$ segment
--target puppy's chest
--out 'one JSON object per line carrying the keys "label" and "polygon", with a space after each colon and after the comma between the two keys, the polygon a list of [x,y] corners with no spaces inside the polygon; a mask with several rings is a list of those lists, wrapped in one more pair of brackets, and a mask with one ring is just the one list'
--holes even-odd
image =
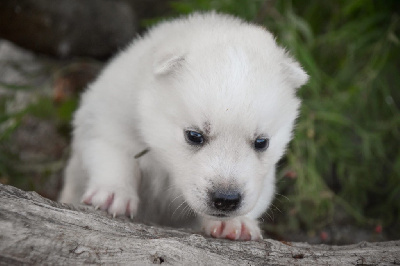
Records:
{"label": "puppy's chest", "polygon": [[160,225],[185,228],[193,228],[197,222],[197,220],[189,206],[187,204],[181,191],[177,190],[176,186],[172,183],[168,172],[157,165],[149,156],[146,160],[141,160],[139,164],[141,169],[141,180],[139,192],[140,203],[137,218],[146,223],[154,223]]}

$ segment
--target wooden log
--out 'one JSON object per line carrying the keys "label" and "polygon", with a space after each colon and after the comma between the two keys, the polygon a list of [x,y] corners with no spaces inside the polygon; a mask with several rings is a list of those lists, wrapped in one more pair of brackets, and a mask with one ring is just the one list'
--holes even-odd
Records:
{"label": "wooden log", "polygon": [[369,243],[365,242],[346,246],[311,245],[304,243],[284,243],[270,239],[254,242],[243,242],[213,239],[194,233],[181,230],[141,224],[125,218],[117,218],[113,219],[104,212],[87,206],[73,206],[52,201],[44,198],[33,192],[25,192],[14,187],[0,184],[0,265],[37,264],[43,265],[54,264],[60,265],[95,264],[127,264],[142,265],[154,263],[188,265],[396,265],[400,265],[400,241]]}

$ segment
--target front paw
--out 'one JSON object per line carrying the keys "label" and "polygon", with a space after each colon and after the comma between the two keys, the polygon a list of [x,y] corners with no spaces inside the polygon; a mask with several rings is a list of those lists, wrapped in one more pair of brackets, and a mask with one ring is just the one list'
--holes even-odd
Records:
{"label": "front paw", "polygon": [[203,219],[202,224],[203,231],[208,235],[217,238],[224,238],[232,240],[243,240],[245,241],[262,239],[262,234],[257,221],[246,217],[238,217],[233,219],[224,221],[211,220],[207,219]]}
{"label": "front paw", "polygon": [[103,187],[99,186],[100,187],[92,187],[88,189],[82,198],[82,202],[89,205],[93,205],[96,209],[99,208],[106,210],[114,217],[121,215],[125,215],[132,218],[136,215],[138,207],[139,199],[136,192],[132,189],[114,187],[104,186]]}

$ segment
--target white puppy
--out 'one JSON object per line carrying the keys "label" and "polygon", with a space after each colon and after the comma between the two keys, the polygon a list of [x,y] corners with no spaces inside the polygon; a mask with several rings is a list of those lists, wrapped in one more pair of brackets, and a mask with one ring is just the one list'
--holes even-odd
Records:
{"label": "white puppy", "polygon": [[275,180],[275,165],[282,156],[291,137],[300,102],[295,95],[296,89],[307,81],[307,76],[297,62],[290,58],[284,49],[278,47],[272,35],[262,27],[252,25],[231,16],[209,13],[199,14],[163,23],[153,28],[143,37],[138,39],[111,61],[98,78],[83,95],[80,107],[75,115],[71,158],[65,172],[65,185],[60,198],[61,202],[76,203],[81,201],[106,210],[113,215],[136,216],[139,220],[172,226],[189,227],[200,226],[206,234],[219,238],[250,240],[262,238],[256,219],[262,215],[269,205],[274,194]]}

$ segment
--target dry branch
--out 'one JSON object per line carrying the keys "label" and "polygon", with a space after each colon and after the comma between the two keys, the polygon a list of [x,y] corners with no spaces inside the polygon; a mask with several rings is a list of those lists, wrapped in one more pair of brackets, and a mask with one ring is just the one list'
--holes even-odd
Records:
{"label": "dry branch", "polygon": [[56,202],[43,198],[34,192],[25,192],[13,187],[0,184],[0,265],[31,264],[66,264],[70,265],[94,263],[99,264],[132,264],[139,265],[157,263],[170,264],[201,265],[343,265],[383,265],[400,264],[400,241],[373,243],[365,242],[353,245],[345,246],[310,245],[303,243],[293,243],[289,245],[270,239],[257,242],[238,242],[213,239],[184,231],[145,225],[120,218],[114,220],[101,211],[96,211],[89,207],[83,206],[72,206]]}

